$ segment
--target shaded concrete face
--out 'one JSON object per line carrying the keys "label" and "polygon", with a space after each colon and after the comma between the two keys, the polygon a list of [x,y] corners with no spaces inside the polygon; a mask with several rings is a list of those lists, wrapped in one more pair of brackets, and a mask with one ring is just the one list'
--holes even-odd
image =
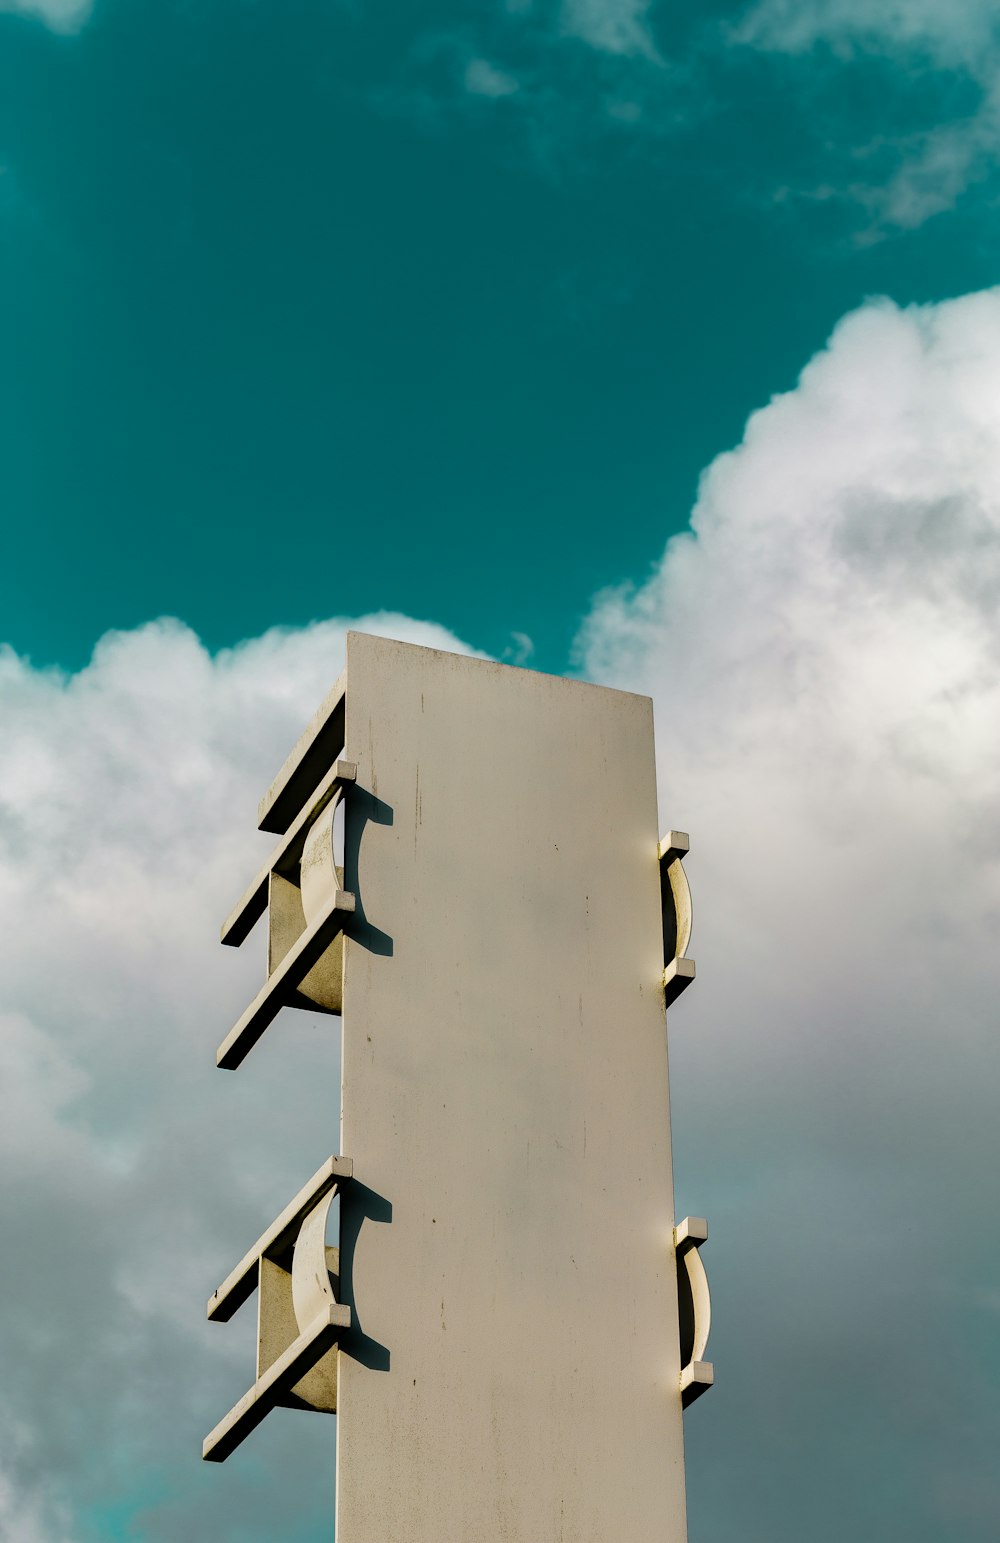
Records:
{"label": "shaded concrete face", "polygon": [[663,971],[664,962],[651,706],[647,699],[352,633],[349,639],[343,753],[358,769],[347,802],[343,886],[356,900],[343,945],[343,1073],[341,1150],[353,1160],[354,1181],[342,1197],[340,1297],[352,1314],[339,1349],[337,1543],[440,1543],[444,1540],[678,1543],[685,1538],[680,1348],[674,1248]]}

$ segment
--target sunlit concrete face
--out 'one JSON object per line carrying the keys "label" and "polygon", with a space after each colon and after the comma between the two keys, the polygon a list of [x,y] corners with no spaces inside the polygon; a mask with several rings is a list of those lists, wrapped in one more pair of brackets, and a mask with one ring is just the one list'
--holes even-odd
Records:
{"label": "sunlit concrete face", "polygon": [[342,1200],[340,1298],[351,1310],[351,1328],[339,1337],[337,1543],[440,1543],[445,1540],[679,1543],[685,1537],[681,1381],[663,985],[663,943],[651,702],[641,697],[352,633],[349,638],[343,755],[358,769],[346,803],[344,889],[356,899],[343,944],[343,1070],[341,1147],[355,1175]]}

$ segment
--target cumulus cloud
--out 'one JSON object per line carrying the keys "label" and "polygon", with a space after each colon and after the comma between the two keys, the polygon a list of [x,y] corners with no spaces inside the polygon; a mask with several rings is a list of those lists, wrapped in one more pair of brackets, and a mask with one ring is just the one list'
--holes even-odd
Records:
{"label": "cumulus cloud", "polygon": [[[214,1047],[264,978],[259,938],[238,954],[217,947],[218,925],[274,839],[254,832],[256,801],[342,665],[344,622],[273,633],[213,657],[178,623],[163,622],[103,639],[87,670],[67,676],[0,652],[0,901],[5,945],[0,1020],[0,1223],[4,1239],[4,1373],[0,1381],[0,1532],[18,1543],[104,1543],[126,1524],[143,1539],[304,1540],[323,1532],[329,1512],[333,1422],[291,1415],[223,1469],[202,1470],[199,1440],[252,1380],[251,1313],[224,1331],[203,1321],[203,1301],[266,1223],[338,1143],[339,1049],[335,1019],[286,1012],[237,1079],[214,1070]],[[434,646],[463,647],[445,630],[402,618],[373,617],[358,625]]]}
{"label": "cumulus cloud", "polygon": [[92,11],[92,0],[0,0],[0,13],[9,12],[27,15],[39,20],[54,31],[64,33],[76,32],[86,23]]}
{"label": "cumulus cloud", "polygon": [[691,1417],[693,1538],[830,1543],[890,1536],[983,1543],[994,1535],[1000,1490],[986,1436],[996,1393],[983,1346],[997,1346],[996,1298],[983,1295],[1000,1268],[992,1226],[998,1161],[1000,825],[996,794],[1000,725],[1000,290],[918,309],[873,302],[844,320],[792,390],[752,417],[739,448],[718,458],[704,475],[690,533],[673,540],[647,585],[602,596],[580,642],[589,674],[655,696],[663,819],[691,831],[699,981],[671,1015],[680,1208],[713,1216],[718,1392]]}

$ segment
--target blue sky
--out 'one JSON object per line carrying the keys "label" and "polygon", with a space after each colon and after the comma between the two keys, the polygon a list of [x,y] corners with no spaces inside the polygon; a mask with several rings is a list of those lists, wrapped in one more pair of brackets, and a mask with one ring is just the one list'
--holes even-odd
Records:
{"label": "blue sky", "polygon": [[0,53],[4,494],[9,544],[0,593],[7,641],[39,662],[80,666],[103,631],[168,613],[186,619],[213,648],[282,624],[390,607],[437,620],[498,655],[527,635],[544,667],[560,670],[595,590],[646,574],[670,531],[686,526],[700,472],[773,392],[786,389],[841,315],[875,292],[926,302],[993,282],[989,7],[978,5],[643,6],[636,0],[380,8],[379,14],[334,0],[269,3],[5,4]]}
{"label": "blue sky", "polygon": [[1000,716],[1000,297],[997,259],[1000,21],[988,0],[763,0],[738,4],[515,0],[366,8],[348,0],[0,0],[0,909],[8,948],[0,994],[0,1221],[6,1242],[0,1309],[0,1534],[20,1543],[328,1538],[333,1421],[276,1416],[221,1471],[199,1465],[200,1439],[248,1382],[246,1329],[205,1326],[200,1305],[242,1251],[332,1148],[339,1054],[328,1022],[289,1012],[234,1080],[213,1073],[214,1047],[259,982],[260,958],[220,952],[216,928],[255,866],[255,801],[337,671],[348,624],[649,692],[655,699],[662,824],[691,830],[699,982],[670,1015],[678,1210],[710,1217],[716,1387],[687,1417],[691,1543],[995,1543],[1000,1496],[995,1460],[1000,1312],[995,1193],[1000,832],[995,795]]}

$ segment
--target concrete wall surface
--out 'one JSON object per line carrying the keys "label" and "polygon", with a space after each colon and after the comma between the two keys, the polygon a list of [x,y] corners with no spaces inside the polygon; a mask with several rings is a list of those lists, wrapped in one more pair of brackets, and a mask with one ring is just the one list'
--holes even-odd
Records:
{"label": "concrete wall surface", "polygon": [[357,782],[346,799],[344,885],[356,898],[344,944],[341,1152],[353,1161],[354,1181],[342,1198],[340,1295],[353,1316],[338,1353],[337,1543],[681,1543],[686,1535],[656,797],[651,704],[647,698],[354,633],[348,639],[344,756],[357,764]]}

